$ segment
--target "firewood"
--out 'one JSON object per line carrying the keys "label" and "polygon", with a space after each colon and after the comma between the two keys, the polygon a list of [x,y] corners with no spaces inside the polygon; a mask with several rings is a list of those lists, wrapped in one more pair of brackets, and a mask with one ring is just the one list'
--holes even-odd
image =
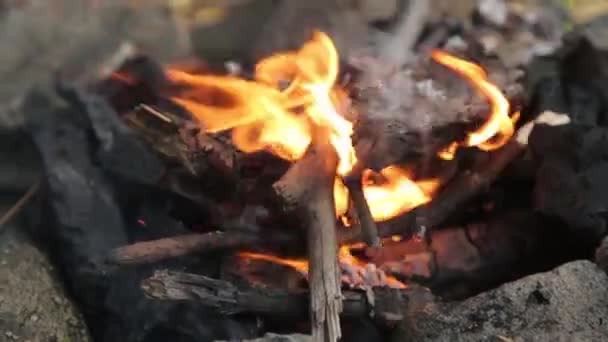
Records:
{"label": "firewood", "polygon": [[335,149],[330,143],[328,132],[319,127],[313,134],[313,142],[303,158],[297,161],[280,180],[276,182],[273,186],[279,198],[303,220],[307,229],[307,240],[309,265],[310,299],[311,320],[313,340],[321,342],[327,341],[334,342],[340,339],[341,335],[339,316],[343,309],[340,285],[340,274],[337,261],[338,251],[338,244],[336,236],[336,223],[333,189],[338,160]]}
{"label": "firewood", "polygon": [[[304,289],[294,289],[290,290],[248,285],[241,285],[237,286],[227,281],[215,279],[200,275],[163,270],[157,272],[151,277],[142,281],[141,286],[146,295],[156,299],[178,301],[189,301],[212,307],[223,313],[229,314],[248,313],[292,319],[305,319],[310,316],[306,308],[309,301],[309,292]],[[341,315],[351,317],[373,317],[377,322],[387,326],[391,326],[400,321],[409,313],[414,306],[422,306],[433,301],[433,296],[428,290],[418,287],[412,287],[405,289],[395,289],[384,287],[373,287],[366,292],[361,290],[344,290],[343,295],[343,301],[344,309]]]}

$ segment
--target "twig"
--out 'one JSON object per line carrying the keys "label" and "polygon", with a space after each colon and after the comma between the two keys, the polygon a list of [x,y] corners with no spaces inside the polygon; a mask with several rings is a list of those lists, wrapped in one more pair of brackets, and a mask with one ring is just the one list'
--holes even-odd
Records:
{"label": "twig", "polygon": [[365,198],[360,177],[346,177],[344,182],[349,191],[349,194],[353,204],[360,227],[361,235],[362,240],[370,247],[380,247],[380,240],[378,236],[378,230],[370,209],[368,204]]}
{"label": "twig", "polygon": [[3,229],[5,224],[12,220],[28,203],[32,197],[36,194],[40,186],[41,182],[39,178],[35,183],[31,185],[24,195],[0,218],[0,233]]}

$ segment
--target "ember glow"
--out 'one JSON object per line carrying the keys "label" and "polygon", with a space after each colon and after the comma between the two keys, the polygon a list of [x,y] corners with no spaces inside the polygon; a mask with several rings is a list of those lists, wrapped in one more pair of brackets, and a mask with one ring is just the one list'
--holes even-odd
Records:
{"label": "ember glow", "polygon": [[[352,249],[359,248],[365,248],[364,244],[361,243],[357,244],[341,246],[338,253],[339,261],[343,275],[342,277],[343,281],[353,287],[380,286],[386,286],[394,288],[405,288],[408,286],[392,276],[387,275],[382,271],[377,270],[374,266],[355,257],[351,252]],[[241,252],[237,255],[244,260],[261,260],[290,267],[297,271],[305,278],[308,274],[309,265],[307,260],[303,259],[289,259],[266,254],[247,252]]]}
{"label": "ember glow", "polygon": [[[168,78],[178,85],[183,85],[187,89],[172,99],[193,114],[205,132],[213,133],[232,129],[233,142],[241,151],[250,152],[264,150],[289,161],[295,161],[302,157],[312,140],[312,129],[314,125],[329,128],[331,142],[339,157],[335,187],[336,214],[340,216],[346,212],[349,204],[348,190],[342,183],[340,176],[345,176],[350,172],[357,161],[351,138],[353,131],[353,124],[345,118],[337,108],[346,108],[346,92],[336,84],[339,70],[339,59],[337,51],[330,38],[321,32],[317,32],[300,50],[273,55],[260,61],[256,67],[253,81],[231,76],[196,75],[173,69],[166,70]],[[363,181],[364,194],[375,220],[380,221],[394,217],[430,200],[430,194],[436,189],[438,182],[427,182],[424,190],[397,166],[391,166],[379,172],[386,180],[379,185]]]}
{"label": "ember glow", "polygon": [[514,123],[517,119],[519,115],[515,112],[513,118],[509,117],[510,111],[510,105],[508,101],[497,86],[488,81],[486,72],[479,66],[475,64],[461,59],[439,50],[434,50],[431,54],[433,60],[449,68],[457,73],[474,86],[481,94],[487,98],[491,105],[491,111],[488,119],[479,129],[469,133],[465,141],[461,143],[454,142],[439,153],[440,158],[449,160],[453,159],[455,152],[459,146],[476,147],[485,151],[489,151],[497,149],[503,146],[511,137],[514,133]]}

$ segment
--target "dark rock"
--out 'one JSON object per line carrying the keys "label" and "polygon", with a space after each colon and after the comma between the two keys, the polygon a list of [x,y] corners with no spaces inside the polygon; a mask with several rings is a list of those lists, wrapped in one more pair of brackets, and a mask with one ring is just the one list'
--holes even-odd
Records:
{"label": "dark rock", "polygon": [[529,276],[458,303],[438,303],[428,307],[412,316],[409,323],[404,323],[393,341],[422,341],[429,342],[450,341],[598,341],[608,339],[608,326],[605,321],[608,310],[608,276],[594,264],[588,261],[575,261],[561,266],[549,272]]}
{"label": "dark rock", "polygon": [[571,124],[560,126],[537,125],[530,136],[530,147],[535,159],[539,165],[537,172],[534,192],[536,209],[548,216],[560,219],[580,234],[580,238],[586,240],[590,243],[599,243],[599,239],[606,233],[606,224],[605,215],[608,211],[607,199],[608,183],[604,175],[608,170],[608,130],[603,127]]}

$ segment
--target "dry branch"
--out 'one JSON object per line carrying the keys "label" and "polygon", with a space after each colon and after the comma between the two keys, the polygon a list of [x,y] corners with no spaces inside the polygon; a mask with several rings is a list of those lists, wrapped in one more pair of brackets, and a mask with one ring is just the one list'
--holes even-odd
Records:
{"label": "dry branch", "polygon": [[[164,300],[191,301],[207,306],[214,307],[219,311],[227,314],[248,313],[293,319],[305,319],[309,317],[306,309],[309,299],[309,294],[307,290],[294,290],[276,289],[267,287],[237,286],[229,282],[210,278],[200,275],[168,271],[158,271],[150,278],[143,281],[141,286],[147,295],[153,298]],[[344,309],[341,315],[351,317],[367,317],[372,316],[379,322],[387,325],[391,325],[402,320],[414,302],[418,305],[431,302],[433,298],[428,290],[421,288],[395,289],[383,287],[374,287],[367,292],[356,290],[345,290],[343,294],[344,298]]]}
{"label": "dry branch", "polygon": [[251,245],[260,242],[260,237],[253,234],[216,231],[211,233],[181,235],[173,237],[135,243],[131,245],[120,247],[115,249],[110,252],[107,259],[111,263],[124,265],[149,263],[185,255],[197,252],[231,249]]}
{"label": "dry branch", "polygon": [[337,262],[338,250],[335,222],[335,207],[333,193],[333,187],[338,160],[337,154],[330,142],[327,131],[319,128],[314,134],[313,143],[303,158],[296,162],[279,181],[273,185],[275,191],[288,208],[295,210],[307,227],[307,241],[309,260],[310,303],[312,331],[313,339],[320,342],[329,341],[334,342],[340,339],[341,335],[339,320],[339,315],[342,311],[342,302],[340,286],[340,273]]}

